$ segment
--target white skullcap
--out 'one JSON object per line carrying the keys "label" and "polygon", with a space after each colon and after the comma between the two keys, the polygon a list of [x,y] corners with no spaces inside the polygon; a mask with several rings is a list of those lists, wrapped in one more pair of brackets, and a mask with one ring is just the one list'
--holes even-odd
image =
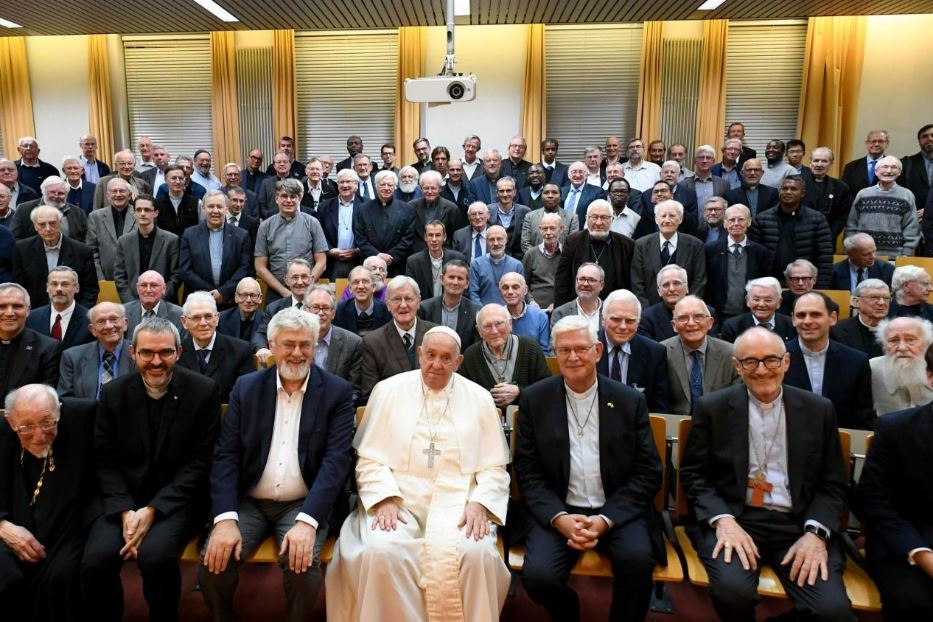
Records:
{"label": "white skullcap", "polygon": [[454,340],[457,345],[458,349],[461,347],[461,339],[457,332],[446,326],[436,326],[425,332],[425,337],[432,334],[442,334],[449,337]]}

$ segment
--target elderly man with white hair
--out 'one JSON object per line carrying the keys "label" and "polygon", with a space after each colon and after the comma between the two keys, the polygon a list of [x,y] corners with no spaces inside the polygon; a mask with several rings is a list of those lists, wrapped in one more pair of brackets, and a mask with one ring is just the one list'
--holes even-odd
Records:
{"label": "elderly man with white hair", "polygon": [[877,416],[933,402],[933,389],[927,384],[925,353],[933,342],[933,325],[929,320],[912,317],[899,317],[880,322],[876,333],[884,351],[884,355],[870,359],[872,378],[872,393],[875,412]]}
{"label": "elderly man with white hair", "polygon": [[51,164],[39,159],[40,148],[35,137],[27,136],[19,137],[17,149],[22,157],[14,162],[19,172],[19,179],[25,185],[37,190],[48,176],[59,175],[59,171]]}
{"label": "elderly man with white hair", "polygon": [[421,190],[418,185],[419,173],[415,166],[407,165],[398,170],[397,175],[389,171],[385,171],[397,179],[397,186],[394,191],[394,198],[405,203],[409,202],[417,198],[421,195]]}
{"label": "elderly man with white hair", "polygon": [[41,199],[25,202],[18,206],[13,218],[12,233],[18,239],[24,239],[37,234],[36,230],[30,221],[31,211],[40,206],[47,206],[56,208],[62,213],[61,230],[63,235],[83,243],[87,232],[87,215],[78,206],[70,204],[66,201],[68,194],[68,185],[60,176],[48,176],[40,185]]}
{"label": "elderly man with white hair", "polygon": [[870,278],[880,279],[890,285],[894,270],[893,263],[881,260],[876,257],[877,246],[873,238],[865,232],[847,235],[843,242],[846,253],[847,259],[834,264],[832,288],[853,292],[859,283]]}
{"label": "elderly man with white hair", "polygon": [[891,288],[893,296],[888,316],[892,318],[905,316],[922,318],[933,322],[933,306],[929,301],[930,294],[933,293],[933,285],[930,274],[921,266],[904,265],[895,269],[892,277]]}
{"label": "elderly man with white hair", "polygon": [[419,185],[421,192],[421,196],[409,202],[409,207],[415,212],[414,235],[411,252],[415,253],[427,249],[426,234],[426,226],[433,221],[439,221],[443,223],[446,235],[451,236],[458,227],[460,220],[459,212],[456,204],[440,197],[444,181],[440,173],[434,170],[427,170],[420,174]]}
{"label": "elderly man with white hair", "polygon": [[832,330],[831,338],[843,344],[866,353],[870,358],[883,355],[883,350],[876,336],[877,325],[887,317],[891,302],[891,290],[885,282],[879,279],[866,279],[857,285],[852,296],[852,300],[855,310],[852,317],[840,320]]}
{"label": "elderly man with white hair", "polygon": [[715,160],[715,149],[710,145],[702,145],[696,149],[694,159],[694,169],[695,177],[683,181],[683,186],[696,193],[698,205],[705,205],[706,200],[713,196],[725,197],[731,189],[729,182],[713,175],[712,171]]}
{"label": "elderly man with white hair", "polygon": [[375,175],[376,198],[364,203],[358,212],[354,212],[353,230],[356,243],[360,250],[360,257],[380,256],[389,268],[388,276],[404,275],[407,258],[411,253],[414,237],[415,215],[404,200],[397,197],[395,192],[397,183],[396,175],[390,171],[381,171]]}
{"label": "elderly man with white hair", "polygon": [[97,210],[110,204],[108,193],[108,184],[113,179],[121,179],[127,183],[133,199],[142,193],[153,193],[154,191],[146,181],[135,175],[136,161],[135,154],[130,150],[122,150],[114,154],[114,164],[115,172],[100,179],[95,190],[93,209]]}
{"label": "elderly man with white hair", "polygon": [[328,618],[331,622],[374,619],[415,621],[447,618],[489,622],[498,620],[510,583],[509,573],[496,549],[497,527],[504,524],[509,492],[508,453],[494,401],[483,388],[455,373],[463,361],[458,333],[445,326],[436,326],[427,331],[418,352],[419,368],[393,376],[376,385],[353,443],[359,457],[356,468],[359,505],[343,525],[327,575]]}
{"label": "elderly man with white hair", "polygon": [[722,324],[721,339],[732,343],[749,328],[760,325],[780,335],[783,341],[791,340],[796,334],[793,324],[789,316],[778,312],[781,302],[781,285],[774,277],[762,277],[747,281],[745,288],[745,302],[748,312],[737,315],[727,320]]}
{"label": "elderly man with white hair", "polygon": [[[327,254],[327,274],[330,279],[344,278],[348,277],[350,270],[359,264],[360,251],[354,235],[353,222],[363,203],[357,192],[359,178],[355,171],[348,168],[339,170],[336,177],[337,195],[326,199],[322,193],[322,199],[317,205],[317,215],[329,247]],[[319,160],[315,164],[320,165]]]}
{"label": "elderly man with white hair", "polygon": [[[874,239],[880,254],[889,256],[914,255],[920,242],[921,234],[918,218],[916,201],[912,192],[896,183],[902,171],[902,165],[899,159],[893,156],[885,156],[877,161],[875,169],[877,183],[859,191],[853,201],[846,227],[848,234],[863,232],[868,234]],[[925,250],[933,250],[933,241],[925,243]],[[926,225],[924,231],[933,233],[930,225]]]}
{"label": "elderly man with white hair", "polygon": [[91,182],[83,177],[84,169],[79,159],[70,155],[64,157],[61,165],[62,177],[67,185],[67,191],[66,202],[79,207],[85,214],[89,214],[93,207],[93,199],[96,187],[96,183]]}

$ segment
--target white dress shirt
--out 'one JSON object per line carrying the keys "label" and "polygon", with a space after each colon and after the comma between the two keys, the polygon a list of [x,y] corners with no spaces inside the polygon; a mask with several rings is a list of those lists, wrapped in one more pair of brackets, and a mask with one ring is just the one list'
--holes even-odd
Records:
{"label": "white dress shirt", "polygon": [[55,320],[58,315],[61,315],[61,333],[63,338],[66,333],[75,309],[76,304],[73,300],[69,307],[60,312],[56,310],[54,306],[50,305],[50,321],[49,326],[50,332],[55,323]]}
{"label": "white dress shirt", "polygon": [[[568,505],[585,508],[600,508],[605,505],[606,499],[600,472],[598,383],[594,383],[585,393],[576,393],[566,386],[568,431],[570,444],[570,461],[568,487],[565,501]],[[583,423],[583,438],[578,437],[578,425]]]}

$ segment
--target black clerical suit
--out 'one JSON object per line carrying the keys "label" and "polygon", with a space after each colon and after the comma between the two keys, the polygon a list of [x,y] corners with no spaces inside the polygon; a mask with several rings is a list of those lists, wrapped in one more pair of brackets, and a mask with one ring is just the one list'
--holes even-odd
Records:
{"label": "black clerical suit", "polygon": [[[787,551],[804,533],[804,523],[811,519],[835,534],[840,530],[848,486],[832,403],[827,399],[785,384],[782,397],[785,422],[787,485],[792,507],[791,512],[779,512],[747,505],[750,456],[749,433],[749,393],[744,384],[728,387],[699,398],[694,405],[692,424],[686,443],[681,465],[681,479],[698,524],[696,547],[710,577],[710,594],[719,617],[724,621],[753,620],[757,594],[758,571],[745,571],[734,553],[730,564],[726,564],[722,552],[714,561],[711,554],[718,538],[708,521],[721,515],[732,515],[755,541],[763,563],[769,565],[779,577],[788,595],[800,611],[818,615],[816,619],[856,621],[841,578],[846,561],[837,537],[833,535],[827,545],[829,580],[801,588],[789,580],[789,567],[780,564]],[[765,464],[772,466],[779,458],[772,456]]]}
{"label": "black clerical suit", "polygon": [[60,358],[60,344],[57,340],[45,336],[29,328],[24,328],[20,333],[8,342],[0,342],[0,398],[4,398],[9,391],[27,384],[42,383],[55,387],[58,383]]}
{"label": "black clerical suit", "polygon": [[514,467],[525,508],[529,514],[523,577],[525,587],[532,599],[545,606],[554,620],[578,620],[580,616],[577,595],[566,583],[580,552],[567,546],[565,537],[552,526],[552,520],[561,513],[605,516],[613,524],[601,538],[597,548],[611,557],[614,583],[610,620],[644,621],[650,601],[652,571],[657,561],[664,562],[663,547],[654,508],[654,497],[661,484],[662,468],[652,436],[645,397],[633,389],[599,375],[597,382],[599,465],[605,502],[602,507],[584,508],[567,505],[566,500],[570,487],[571,448],[567,395],[563,376],[557,375],[525,388],[520,399]]}
{"label": "black clerical suit", "polygon": [[[635,334],[629,342],[631,350],[626,377],[624,383],[644,394],[650,413],[672,413],[668,398],[669,392],[666,348],[645,336]],[[610,361],[612,348],[606,338],[604,329],[599,329],[599,340],[605,344],[603,354],[597,364],[597,372],[620,382],[622,378],[615,378]],[[618,370],[621,375],[621,362]]]}
{"label": "black clerical suit", "polygon": [[213,345],[208,358],[202,366],[198,352],[190,334],[182,340],[182,354],[177,364],[212,379],[217,383],[220,389],[220,398],[222,403],[227,403],[234,384],[239,377],[252,372],[256,370],[253,361],[253,349],[248,342],[238,338],[216,333]]}
{"label": "black clerical suit", "polygon": [[392,261],[388,268],[388,276],[392,277],[404,274],[407,257],[411,254],[414,237],[415,213],[406,203],[394,199],[384,205],[380,199],[374,199],[363,204],[359,210],[355,210],[353,226],[356,243],[360,251],[360,257],[364,259],[384,252],[392,257]]}
{"label": "black clerical suit", "polygon": [[869,571],[879,590],[882,602],[884,621],[933,620],[933,579],[918,566],[908,565],[908,554],[918,548],[933,548],[933,481],[929,478],[933,463],[933,403],[922,406],[882,416],[876,422],[873,442],[868,452],[857,490],[854,511],[863,522],[866,534],[865,543]]}
{"label": "black clerical suit", "polygon": [[577,270],[583,263],[592,262],[598,263],[605,270],[605,284],[600,296],[603,300],[611,292],[617,289],[631,289],[631,267],[635,244],[629,237],[611,231],[608,238],[604,241],[593,240],[588,231],[584,230],[569,235],[562,248],[555,276],[554,297],[555,308],[575,298],[575,279]]}
{"label": "black clerical suit", "polygon": [[118,553],[123,544],[122,514],[148,506],[155,509],[155,520],[138,548],[138,564],[144,583],[143,591],[153,620],[177,620],[181,586],[178,559],[189,539],[204,526],[208,509],[208,475],[220,421],[220,387],[212,380],[176,365],[165,396],[158,400],[150,398],[139,372],[123,375],[102,387],[95,434],[95,447],[104,513],[92,526],[82,565],[82,584],[85,593],[94,595],[91,605],[96,621],[118,622],[122,617],[123,599],[119,573],[123,562]]}
{"label": "black clerical suit", "polygon": [[88,527],[98,507],[96,503],[97,478],[94,463],[93,435],[97,401],[84,399],[67,399],[63,403],[56,437],[52,445],[50,465],[54,462],[55,470],[42,472],[43,460],[23,451],[15,433],[6,425],[0,428],[0,505],[0,519],[27,529],[45,549],[45,557],[36,563],[19,560],[8,545],[0,541],[0,609],[5,620],[21,620],[79,622],[86,621],[79,584],[79,569]]}

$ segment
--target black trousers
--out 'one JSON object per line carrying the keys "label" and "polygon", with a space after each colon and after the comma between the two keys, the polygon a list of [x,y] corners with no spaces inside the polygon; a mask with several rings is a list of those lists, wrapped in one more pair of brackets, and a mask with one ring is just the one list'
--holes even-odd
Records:
{"label": "black trousers", "polygon": [[21,561],[5,543],[0,542],[0,616],[6,620],[70,622],[82,622],[85,618],[79,580],[79,570],[84,541],[83,537],[75,537],[59,543],[46,558],[34,563]]}
{"label": "black trousers", "polygon": [[[646,520],[641,519],[609,530],[599,541],[596,549],[612,558],[613,594],[609,619],[616,622],[640,622],[644,620],[649,609],[652,587],[652,577],[655,561],[652,556],[651,540]],[[552,620],[575,621],[580,619],[579,602],[576,592],[568,585],[569,576],[581,553],[567,546],[566,539],[555,528],[533,521],[525,542],[525,555],[523,571],[523,582],[526,590],[534,601],[547,609]],[[600,514],[599,510],[567,507],[568,512],[589,515]]]}
{"label": "black trousers", "polygon": [[[747,507],[737,519],[740,525],[753,539],[761,556],[759,564],[766,564],[772,568],[780,580],[788,596],[803,619],[838,622],[855,622],[856,618],[851,608],[843,582],[845,559],[844,553],[838,543],[830,542],[828,548],[828,562],[829,580],[824,582],[820,577],[814,586],[799,587],[789,579],[790,565],[784,566],[780,563],[789,549],[804,533],[803,527],[792,514]],[[759,570],[745,570],[737,556],[733,555],[731,563],[726,565],[722,551],[715,560],[711,555],[716,543],[715,530],[707,525],[701,525],[697,537],[697,551],[705,566],[710,580],[709,592],[719,617],[726,622],[754,622],[758,598],[757,589]]]}
{"label": "black trousers", "polygon": [[[137,563],[143,580],[143,593],[149,608],[151,622],[176,622],[179,618],[178,608],[181,590],[179,558],[189,539],[202,528],[202,513],[183,510],[167,516],[157,517],[139,547]],[[119,553],[124,544],[121,517],[117,516],[100,516],[93,524],[87,542],[81,567],[81,581],[84,594],[94,595],[88,599],[93,621],[98,622],[118,622],[122,619],[123,595],[120,573],[123,563]]]}
{"label": "black trousers", "polygon": [[890,555],[874,555],[868,554],[868,569],[879,590],[882,602],[882,616],[885,622],[903,622],[915,620],[933,620],[933,579],[918,567],[909,565],[905,557]]}

